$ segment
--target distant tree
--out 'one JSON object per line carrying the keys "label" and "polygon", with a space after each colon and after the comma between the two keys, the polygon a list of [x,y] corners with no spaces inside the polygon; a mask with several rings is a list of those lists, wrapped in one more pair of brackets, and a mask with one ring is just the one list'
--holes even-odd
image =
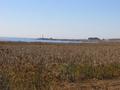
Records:
{"label": "distant tree", "polygon": [[100,38],[96,37],[92,37],[88,38],[88,40],[102,40]]}

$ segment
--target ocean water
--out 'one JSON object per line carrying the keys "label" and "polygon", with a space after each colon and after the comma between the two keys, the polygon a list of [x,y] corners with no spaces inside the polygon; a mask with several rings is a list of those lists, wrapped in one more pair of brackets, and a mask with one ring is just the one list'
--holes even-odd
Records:
{"label": "ocean water", "polygon": [[52,43],[81,43],[81,41],[76,41],[62,40],[63,41],[59,40],[47,40],[41,39],[37,40],[39,39],[29,38],[12,38],[6,37],[2,37],[1,36],[0,41],[4,41],[15,42],[39,42]]}

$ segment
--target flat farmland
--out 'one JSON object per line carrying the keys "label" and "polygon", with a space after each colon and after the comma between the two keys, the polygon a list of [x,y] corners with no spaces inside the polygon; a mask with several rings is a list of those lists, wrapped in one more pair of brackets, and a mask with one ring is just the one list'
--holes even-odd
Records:
{"label": "flat farmland", "polygon": [[87,44],[89,43],[83,44],[58,44],[36,43],[20,43],[4,42],[0,42],[0,90],[120,90],[120,43],[97,43]]}

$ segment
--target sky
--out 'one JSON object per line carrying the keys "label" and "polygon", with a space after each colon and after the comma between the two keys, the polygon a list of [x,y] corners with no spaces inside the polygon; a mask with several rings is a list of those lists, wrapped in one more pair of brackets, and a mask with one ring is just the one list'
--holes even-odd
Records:
{"label": "sky", "polygon": [[44,36],[44,37],[63,38],[72,38],[76,39],[81,38],[95,37],[106,38],[120,38],[120,0],[0,0],[0,37],[31,37],[36,38]]}

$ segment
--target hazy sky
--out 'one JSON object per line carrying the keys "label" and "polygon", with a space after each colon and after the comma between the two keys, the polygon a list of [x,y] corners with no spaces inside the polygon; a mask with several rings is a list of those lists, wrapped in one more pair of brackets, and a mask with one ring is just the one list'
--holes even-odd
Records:
{"label": "hazy sky", "polygon": [[44,34],[44,37],[63,38],[85,38],[89,37],[94,36],[102,38],[120,38],[120,0],[0,0],[0,36],[17,37],[41,37],[42,34]]}

